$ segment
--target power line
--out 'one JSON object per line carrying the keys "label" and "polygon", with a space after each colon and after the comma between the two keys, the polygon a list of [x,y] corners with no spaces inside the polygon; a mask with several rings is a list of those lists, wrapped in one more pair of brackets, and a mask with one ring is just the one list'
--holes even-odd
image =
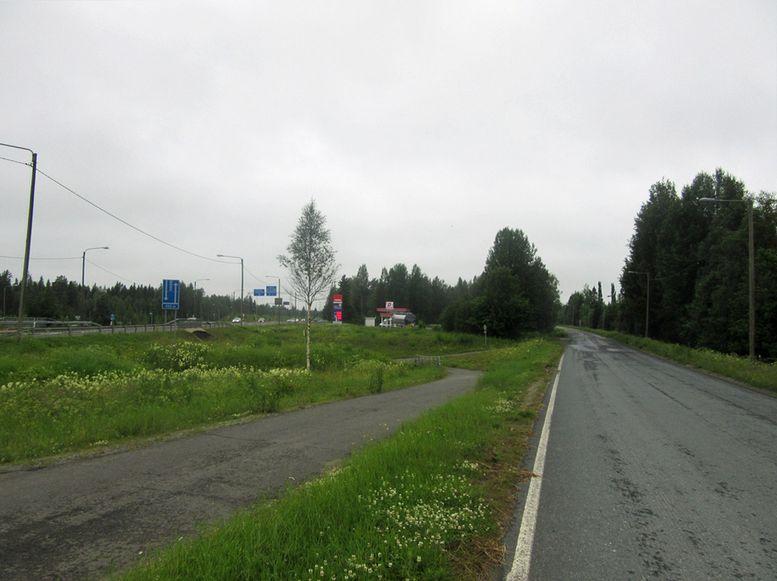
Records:
{"label": "power line", "polygon": [[[77,256],[73,257],[30,257],[30,260],[45,260],[49,261],[62,260],[81,260],[82,256]],[[14,256],[0,255],[0,258],[8,259],[12,259],[23,260],[25,257],[18,256]]]}
{"label": "power line", "polygon": [[169,247],[189,255],[208,261],[219,263],[229,264],[231,262],[216,259],[190,251],[186,249],[166,241],[134,225],[122,218],[102,207],[46,173],[38,167],[37,172],[67,191],[105,214],[134,230],[156,241]]}
{"label": "power line", "polygon": [[89,264],[103,271],[127,282],[134,283],[134,281],[111,271],[95,263],[89,259],[85,259]]}
{"label": "power line", "polygon": [[264,282],[267,280],[265,279],[261,279],[255,275],[249,270],[244,266],[244,269],[246,273],[247,273],[257,281],[260,282]]}
{"label": "power line", "polygon": [[28,168],[31,164],[29,162],[25,162],[5,157],[1,156],[0,155],[0,159],[10,162],[18,164],[28,166]]}

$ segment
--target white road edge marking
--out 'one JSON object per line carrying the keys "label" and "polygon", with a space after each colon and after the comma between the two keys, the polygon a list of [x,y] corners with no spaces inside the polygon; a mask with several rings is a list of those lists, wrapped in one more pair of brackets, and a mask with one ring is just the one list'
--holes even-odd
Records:
{"label": "white road edge marking", "polygon": [[544,466],[551,420],[554,408],[557,388],[564,358],[563,354],[558,366],[556,375],[550,396],[532,472],[537,476],[532,477],[527,495],[521,522],[512,566],[505,581],[524,581],[529,579],[529,574],[534,536],[539,506]]}

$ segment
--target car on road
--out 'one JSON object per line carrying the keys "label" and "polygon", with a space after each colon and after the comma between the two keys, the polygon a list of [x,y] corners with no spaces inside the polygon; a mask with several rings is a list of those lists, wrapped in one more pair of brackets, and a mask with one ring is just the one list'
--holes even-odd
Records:
{"label": "car on road", "polygon": [[241,323],[241,319],[240,317],[236,317],[232,319],[232,323],[236,323],[237,324]]}

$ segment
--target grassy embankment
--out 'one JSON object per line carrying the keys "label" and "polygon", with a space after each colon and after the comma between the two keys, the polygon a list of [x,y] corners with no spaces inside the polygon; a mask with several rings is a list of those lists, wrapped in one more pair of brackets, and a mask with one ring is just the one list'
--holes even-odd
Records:
{"label": "grassy embankment", "polygon": [[395,436],[364,448],[333,473],[286,492],[278,501],[261,503],[194,539],[178,542],[125,575],[129,579],[344,579],[363,578],[412,579],[487,579],[490,568],[502,561],[502,527],[512,513],[516,483],[521,477],[519,467],[542,395],[562,350],[559,342],[546,339],[531,339],[497,351],[449,359],[452,365],[486,370],[477,389],[404,425]]}
{"label": "grassy embankment", "polygon": [[0,340],[0,463],[22,461],[210,424],[254,414],[292,409],[300,406],[413,385],[437,379],[445,373],[440,368],[393,364],[390,359],[421,353],[435,354],[466,351],[481,347],[477,337],[421,330],[391,330],[325,326],[314,328],[314,371],[310,375],[300,368],[304,365],[304,346],[301,326],[216,329],[210,341],[201,341],[184,332],[130,335],[30,338],[18,343],[13,339]]}
{"label": "grassy embankment", "polygon": [[639,337],[618,332],[587,328],[583,330],[618,341],[622,343],[660,356],[677,362],[737,380],[752,386],[772,391],[777,393],[777,363],[771,364],[753,361],[746,357],[722,353],[708,349],[701,349]]}

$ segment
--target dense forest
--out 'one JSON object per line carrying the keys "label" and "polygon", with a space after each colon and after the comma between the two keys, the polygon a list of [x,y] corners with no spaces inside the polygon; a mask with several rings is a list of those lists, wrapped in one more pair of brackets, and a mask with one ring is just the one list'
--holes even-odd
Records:
{"label": "dense forest", "polygon": [[[110,323],[112,313],[118,324],[142,324],[163,321],[165,314],[161,308],[162,286],[116,284],[111,287],[83,286],[60,275],[53,281],[29,280],[25,292],[25,313],[27,317],[90,321],[105,325]],[[202,288],[195,289],[192,283],[182,283],[180,293],[180,309],[177,314],[180,318],[193,316],[210,320],[228,320],[241,313],[240,298],[221,295],[206,295]],[[19,283],[8,270],[0,274],[0,292],[2,296],[2,317],[15,318],[18,311]],[[246,298],[243,305],[243,311],[247,319],[255,316],[270,317],[302,317],[301,312],[285,309],[280,314],[277,308],[264,304],[255,304],[250,298]],[[171,311],[167,318],[174,317]]]}
{"label": "dense forest", "polygon": [[441,315],[441,321],[445,329],[469,332],[481,332],[486,324],[489,334],[503,337],[516,337],[525,332],[551,330],[556,321],[556,312],[559,306],[558,281],[545,267],[534,246],[520,229],[504,228],[497,233],[494,243],[488,254],[484,272],[469,285],[461,288],[459,293]]}
{"label": "dense forest", "polygon": [[[748,354],[748,207],[752,202],[755,257],[756,351],[760,357],[777,359],[777,200],[773,194],[750,194],[741,181],[719,169],[713,174],[701,173],[678,194],[674,183],[665,179],[650,187],[648,199],[639,210],[620,279],[620,292],[616,298],[613,286],[609,295],[602,295],[601,284],[586,287],[570,296],[562,317],[569,324],[615,329],[634,334],[645,334],[648,277],[650,282],[649,336],[656,339],[740,354]],[[704,199],[722,200],[726,202],[711,202]]]}
{"label": "dense forest", "polygon": [[[440,323],[446,330],[481,333],[485,323],[490,334],[503,337],[515,337],[528,331],[547,330],[553,327],[558,295],[556,279],[546,269],[533,246],[521,230],[505,228],[498,233],[487,259],[484,272],[470,281],[459,279],[453,287],[438,278],[429,278],[416,264],[410,269],[400,263],[388,269],[383,268],[378,278],[370,279],[365,265],[361,266],[354,277],[343,276],[333,291],[343,295],[343,318],[345,322],[362,323],[364,316],[375,316],[377,307],[382,307],[388,299],[396,305],[409,308],[421,323]],[[331,297],[324,310],[324,318],[331,315]]]}
{"label": "dense forest", "polygon": [[332,305],[331,297],[334,293],[343,294],[343,322],[363,324],[364,317],[377,316],[376,308],[384,306],[386,301],[393,301],[397,307],[409,308],[422,323],[438,323],[442,311],[451,301],[457,288],[468,287],[467,283],[460,280],[457,287],[452,287],[437,277],[431,278],[424,273],[418,265],[414,265],[409,270],[405,264],[399,263],[388,269],[383,268],[378,278],[370,279],[366,265],[361,266],[353,277],[343,276],[332,290],[323,311],[324,318],[331,321]]}
{"label": "dense forest", "polygon": [[[403,263],[382,269],[379,277],[371,279],[364,264],[353,277],[343,276],[330,293],[322,314],[323,320],[331,320],[331,294],[343,294],[343,322],[363,324],[365,316],[376,316],[376,308],[392,300],[396,306],[408,307],[416,316],[420,324],[440,324],[447,330],[481,333],[485,324],[491,336],[516,337],[525,332],[550,330],[553,326],[558,307],[557,279],[547,271],[535,248],[521,230],[505,228],[498,233],[487,257],[484,272],[470,281],[459,279],[453,287],[437,277],[428,277],[417,264],[409,268]],[[113,314],[118,324],[138,324],[163,321],[164,313],[161,309],[161,286],[131,285],[118,284],[108,288],[95,286],[84,287],[61,276],[52,281],[30,280],[27,285],[25,310],[28,317],[91,321],[108,325]],[[240,299],[228,296],[206,295],[203,290],[184,283],[181,287],[179,317],[195,317],[214,320],[229,319],[241,312]],[[3,294],[3,315],[13,319],[18,309],[19,283],[9,271],[0,273],[0,290]],[[286,309],[282,313],[267,304],[257,305],[247,297],[242,308],[247,317],[302,317],[301,313]]]}

